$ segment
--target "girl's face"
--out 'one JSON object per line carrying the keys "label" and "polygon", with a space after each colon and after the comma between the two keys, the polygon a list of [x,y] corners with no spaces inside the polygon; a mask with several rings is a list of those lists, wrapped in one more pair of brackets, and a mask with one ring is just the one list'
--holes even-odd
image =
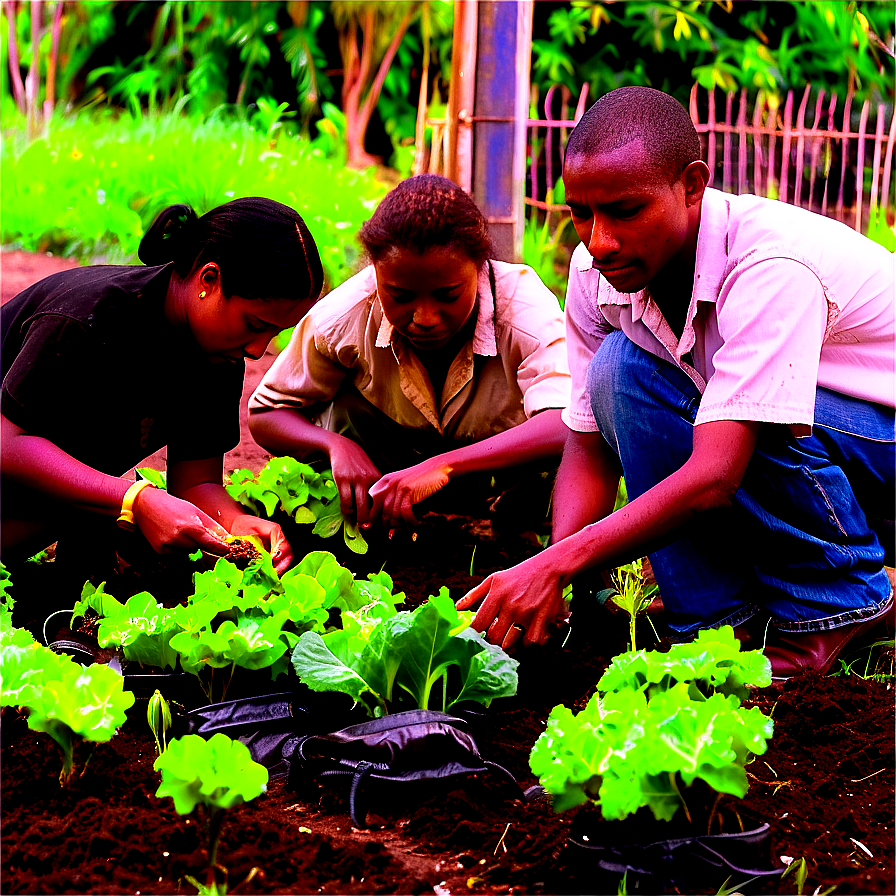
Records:
{"label": "girl's face", "polygon": [[442,349],[469,320],[476,306],[478,275],[478,265],[460,249],[449,247],[433,247],[421,253],[408,249],[395,248],[384,258],[374,263],[379,298],[387,320],[419,350]]}
{"label": "girl's face", "polygon": [[195,300],[189,314],[189,325],[194,337],[202,350],[214,361],[235,363],[245,358],[258,359],[263,356],[271,339],[282,330],[296,325],[313,304],[313,301],[299,302],[289,299],[251,300],[235,295],[224,297],[218,284],[205,289],[206,295]]}

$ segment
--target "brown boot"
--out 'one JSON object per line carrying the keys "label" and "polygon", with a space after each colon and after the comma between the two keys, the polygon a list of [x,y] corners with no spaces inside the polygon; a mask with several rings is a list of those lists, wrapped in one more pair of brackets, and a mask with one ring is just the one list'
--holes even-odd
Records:
{"label": "brown boot", "polygon": [[827,674],[849,643],[879,626],[885,631],[887,618],[891,615],[892,604],[885,615],[824,631],[804,632],[769,631],[771,643],[765,647],[764,653],[771,663],[773,680],[784,681],[810,668],[822,675]]}

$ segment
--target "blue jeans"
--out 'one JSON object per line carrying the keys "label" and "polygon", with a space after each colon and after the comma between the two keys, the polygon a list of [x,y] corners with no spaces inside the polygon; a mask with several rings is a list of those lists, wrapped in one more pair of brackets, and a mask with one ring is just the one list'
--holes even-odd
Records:
{"label": "blue jeans", "polygon": [[[894,410],[818,388],[812,436],[798,439],[784,425],[764,424],[732,508],[704,514],[688,525],[679,540],[649,555],[671,630],[681,635],[724,624],[736,625],[761,612],[780,629],[797,632],[830,629],[883,614],[891,602],[891,586],[884,570],[885,548],[891,550],[894,509]],[[643,350],[618,330],[605,339],[588,368],[588,385],[593,411],[601,432],[620,458],[630,501],[680,468],[691,455],[694,423],[701,396],[691,379],[676,366]]]}

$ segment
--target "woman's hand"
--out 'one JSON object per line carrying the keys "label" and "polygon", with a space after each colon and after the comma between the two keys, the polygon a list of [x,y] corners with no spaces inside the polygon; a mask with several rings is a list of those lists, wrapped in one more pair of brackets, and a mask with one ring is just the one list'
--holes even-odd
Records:
{"label": "woman's hand", "polygon": [[170,553],[181,550],[192,551],[198,548],[222,556],[229,548],[224,540],[229,533],[225,528],[189,501],[176,497],[161,489],[145,488],[136,498],[133,509],[135,521],[152,548],[159,553]]}
{"label": "woman's hand", "polygon": [[374,484],[369,493],[373,501],[371,517],[380,517],[387,528],[397,528],[402,522],[413,525],[418,522],[413,511],[413,506],[434,494],[448,483],[452,466],[439,457],[434,457],[412,467],[387,474]]}
{"label": "woman's hand", "polygon": [[493,573],[459,600],[456,605],[459,610],[468,610],[478,606],[478,610],[472,624],[474,628],[486,634],[487,640],[508,649],[521,637],[525,645],[544,643],[550,632],[551,625],[564,619],[569,612],[561,594],[565,584],[551,562],[548,550],[508,569]]}
{"label": "woman's hand", "polygon": [[367,527],[371,518],[370,508],[371,504],[368,492],[371,486],[380,479],[381,473],[361,447],[350,439],[343,437],[334,438],[329,446],[329,458],[334,480],[338,490],[342,514],[349,519],[354,519],[359,526]]}
{"label": "woman's hand", "polygon": [[259,537],[271,555],[273,565],[278,576],[282,576],[292,565],[294,558],[292,549],[285,537],[280,526],[273,522],[248,514],[244,514],[237,517],[230,522],[230,531],[232,535],[253,535]]}

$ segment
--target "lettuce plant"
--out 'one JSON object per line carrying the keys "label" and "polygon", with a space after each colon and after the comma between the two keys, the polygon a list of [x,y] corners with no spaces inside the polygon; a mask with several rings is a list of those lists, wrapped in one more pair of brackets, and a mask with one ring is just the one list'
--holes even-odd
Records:
{"label": "lettuce plant", "polygon": [[702,632],[694,642],[673,646],[667,653],[638,651],[616,657],[598,683],[598,691],[578,715],[562,705],[553,708],[544,731],[530,753],[530,766],[552,798],[557,813],[592,800],[599,806],[604,819],[622,819],[647,805],[658,820],[670,820],[681,806],[689,819],[688,792],[700,781],[716,793],[743,797],[749,788],[744,767],[754,756],[764,754],[774,723],[757,708],[743,708],[742,701],[751,686],[766,686],[771,682],[769,662],[760,651],[742,652],[729,625],[716,630]]}
{"label": "lettuce plant", "polygon": [[348,694],[374,717],[389,713],[403,699],[413,707],[430,708],[435,690],[441,688],[439,707],[444,711],[463,701],[473,701],[488,706],[495,698],[513,695],[517,687],[517,662],[469,627],[469,614],[459,614],[445,587],[414,611],[396,611],[383,602],[372,604],[358,613],[343,613],[343,628],[323,635],[313,631],[303,634],[292,654],[292,664],[301,681],[314,691],[336,691]]}
{"label": "lettuce plant", "polygon": [[122,677],[104,664],[82,667],[68,656],[60,655],[34,642],[27,646],[4,646],[0,654],[0,704],[18,706],[26,712],[30,729],[48,733],[61,749],[64,764],[59,777],[62,786],[66,786],[74,777],[74,748],[79,741],[105,742],[111,739],[118,727],[124,723],[127,709],[133,705],[135,698],[133,693],[124,690]]}
{"label": "lettuce plant", "polygon": [[161,782],[156,792],[157,798],[172,797],[177,814],[190,814],[198,807],[206,816],[208,839],[208,866],[205,885],[191,877],[187,878],[202,893],[215,894],[226,893],[226,870],[222,884],[217,881],[217,850],[225,811],[265,793],[268,781],[268,770],[254,761],[246,745],[217,732],[207,741],[198,735],[188,735],[172,742],[154,763],[154,768],[161,773]]}
{"label": "lettuce plant", "polygon": [[313,524],[312,533],[326,539],[342,531],[345,543],[354,553],[365,554],[368,546],[357,525],[342,515],[335,482],[330,471],[319,473],[310,466],[289,457],[274,457],[256,474],[246,468],[232,471],[226,489],[233,498],[249,508],[257,515],[265,515],[270,519],[279,509],[299,524]]}
{"label": "lettuce plant", "polygon": [[125,660],[164,669],[181,669],[196,676],[209,701],[223,699],[236,667],[254,670],[269,668],[273,679],[289,671],[289,653],[301,634],[310,631],[324,632],[331,622],[331,614],[358,610],[371,602],[384,601],[392,607],[405,596],[391,594],[392,579],[381,573],[365,582],[356,582],[352,573],[327,552],[311,552],[279,579],[266,552],[260,549],[260,557],[241,570],[222,557],[211,570],[194,574],[194,591],[185,604],[166,609],[147,591],[132,597],[124,604],[105,592],[103,584],[96,588],[88,583],[72,613],[73,619],[92,609],[99,617],[97,635],[99,646],[120,648]]}

